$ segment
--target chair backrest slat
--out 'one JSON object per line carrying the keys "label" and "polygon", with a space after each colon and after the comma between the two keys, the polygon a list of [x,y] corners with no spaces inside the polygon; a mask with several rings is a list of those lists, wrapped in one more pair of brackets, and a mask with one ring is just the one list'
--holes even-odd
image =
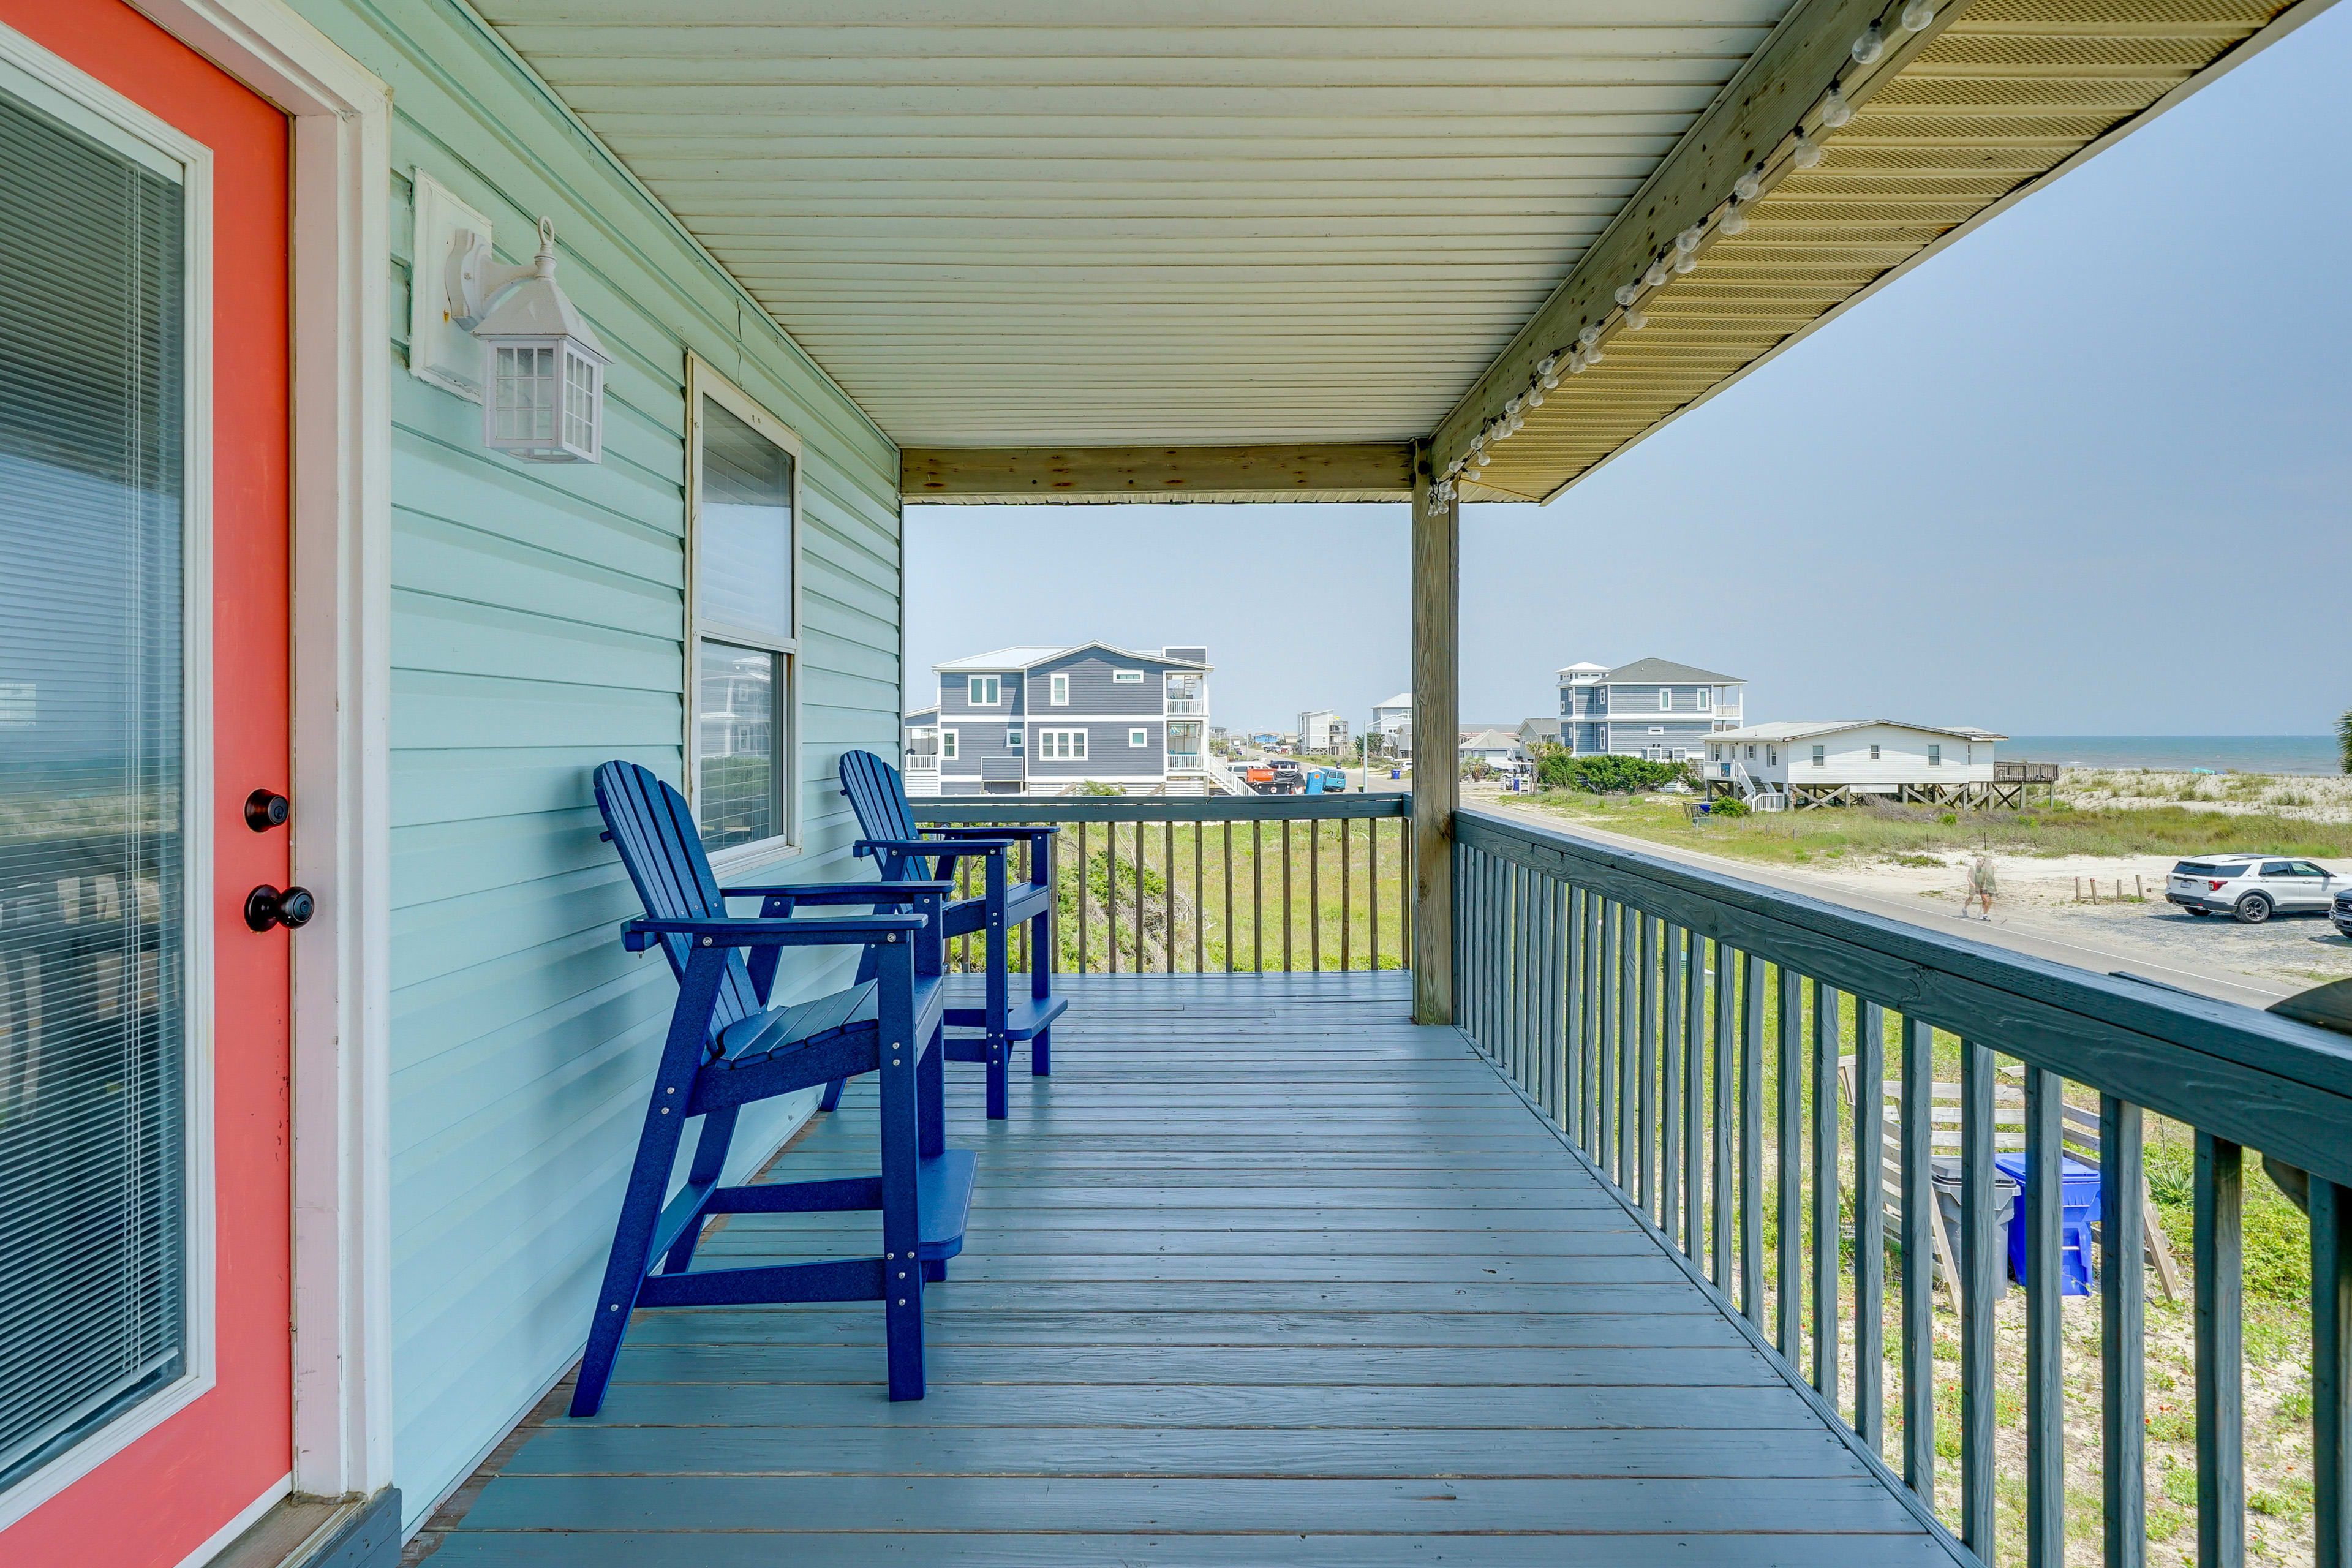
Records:
{"label": "chair backrest slat", "polygon": [[865,837],[877,839],[911,840],[918,836],[898,771],[871,752],[855,751],[843,753],[838,774],[845,795],[849,798]]}
{"label": "chair backrest slat", "polygon": [[[638,764],[616,761],[600,766],[594,775],[595,795],[609,833],[648,916],[656,919],[719,919],[729,915],[687,803],[678,792]],[[712,1038],[730,1025],[762,1010],[740,952],[730,955],[712,1020]],[[665,935],[661,945],[676,974],[683,976],[688,948],[685,936]]]}

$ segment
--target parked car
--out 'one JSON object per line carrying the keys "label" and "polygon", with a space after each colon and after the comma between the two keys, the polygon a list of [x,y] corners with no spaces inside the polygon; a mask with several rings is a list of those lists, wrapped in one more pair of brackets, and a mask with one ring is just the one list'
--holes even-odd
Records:
{"label": "parked car", "polygon": [[1307,774],[1319,777],[1323,793],[1345,793],[1349,785],[1345,769],[1314,764],[1302,770],[1302,783]]}
{"label": "parked car", "polygon": [[1283,795],[1299,792],[1304,786],[1297,763],[1293,759],[1268,757],[1251,763],[1244,773],[1244,782],[1258,794]]}
{"label": "parked car", "polygon": [[2336,895],[2352,883],[2352,878],[2331,872],[2311,861],[2251,854],[2235,854],[2181,860],[2168,879],[2166,899],[2197,918],[2225,912],[2242,923],[2261,923],[2277,912],[2327,912],[2334,918]]}
{"label": "parked car", "polygon": [[2339,932],[2348,938],[2352,938],[2352,888],[2336,893],[2329,912],[2331,921]]}

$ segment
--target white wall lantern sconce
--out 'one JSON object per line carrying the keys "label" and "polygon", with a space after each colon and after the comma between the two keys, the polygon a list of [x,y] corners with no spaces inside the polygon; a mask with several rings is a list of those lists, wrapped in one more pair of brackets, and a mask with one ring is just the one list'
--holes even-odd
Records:
{"label": "white wall lantern sconce", "polygon": [[445,273],[449,322],[468,331],[483,347],[480,376],[484,445],[532,461],[600,463],[604,375],[613,360],[556,282],[552,220],[542,217],[539,226],[541,247],[531,265],[517,267],[496,262],[487,237],[463,227],[452,234]]}

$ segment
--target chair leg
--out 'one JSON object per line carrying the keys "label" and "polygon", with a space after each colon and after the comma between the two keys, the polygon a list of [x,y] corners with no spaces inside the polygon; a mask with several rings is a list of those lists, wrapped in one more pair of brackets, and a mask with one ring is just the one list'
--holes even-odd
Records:
{"label": "chair leg", "polygon": [[[1031,944],[1031,985],[1033,999],[1041,1001],[1051,997],[1051,973],[1055,952],[1052,910],[1050,906],[1033,919]],[[1032,1037],[1029,1067],[1034,1077],[1049,1077],[1051,1071],[1050,1028]]]}
{"label": "chair leg", "polygon": [[1004,1035],[992,1028],[987,1036],[986,1077],[986,1117],[990,1120],[1007,1120],[1009,1116],[1009,1094],[1008,1073],[1009,1043]]}
{"label": "chair leg", "polygon": [[830,1112],[837,1110],[847,1079],[840,1079],[828,1082],[819,1105],[820,1111]]}
{"label": "chair leg", "polygon": [[944,1281],[947,1277],[947,1265],[945,1260],[924,1261],[921,1267],[922,1279],[928,1282]]}
{"label": "chair leg", "polygon": [[919,1146],[920,1153],[927,1158],[940,1154],[945,1149],[944,1133],[945,1035],[943,1026],[935,1032],[916,1072]]}
{"label": "chair leg", "polygon": [[[722,1175],[740,1110],[740,1105],[710,1113],[704,1118],[688,1178],[690,1182],[716,1184]],[[689,1270],[703,1226],[699,1221],[686,1227],[665,1257],[664,1272],[677,1275]]]}
{"label": "chair leg", "polygon": [[[624,1334],[649,1263],[653,1236],[679,1140],[681,1118],[657,1115],[657,1107],[649,1105],[646,1121],[630,1177],[569,1413],[575,1417],[592,1416],[599,1411]],[[661,1099],[661,1084],[656,1083],[656,1100]]]}
{"label": "chair leg", "polygon": [[1050,1042],[1051,1028],[1041,1030],[1032,1038],[1030,1056],[1031,1072],[1034,1077],[1049,1077],[1051,1070]]}
{"label": "chair leg", "polygon": [[[891,1050],[886,1044],[879,1078],[881,1103],[880,1139],[884,1259],[882,1279],[890,1400],[920,1400],[925,1394],[922,1310],[923,1270],[917,1257],[919,1241],[916,1164],[919,1141],[918,1071],[911,1049]],[[889,1039],[892,1026],[886,1008],[884,1039]]]}

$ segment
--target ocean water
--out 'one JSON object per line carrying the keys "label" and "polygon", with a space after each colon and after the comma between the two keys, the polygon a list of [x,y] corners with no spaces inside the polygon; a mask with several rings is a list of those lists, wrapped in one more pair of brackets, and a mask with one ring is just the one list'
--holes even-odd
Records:
{"label": "ocean water", "polygon": [[2198,769],[2278,774],[2336,774],[2341,768],[2336,741],[2328,735],[2063,735],[2060,736],[2017,736],[1998,744],[1997,756],[2003,761],[2033,760],[2091,767],[2124,767],[2169,771]]}

